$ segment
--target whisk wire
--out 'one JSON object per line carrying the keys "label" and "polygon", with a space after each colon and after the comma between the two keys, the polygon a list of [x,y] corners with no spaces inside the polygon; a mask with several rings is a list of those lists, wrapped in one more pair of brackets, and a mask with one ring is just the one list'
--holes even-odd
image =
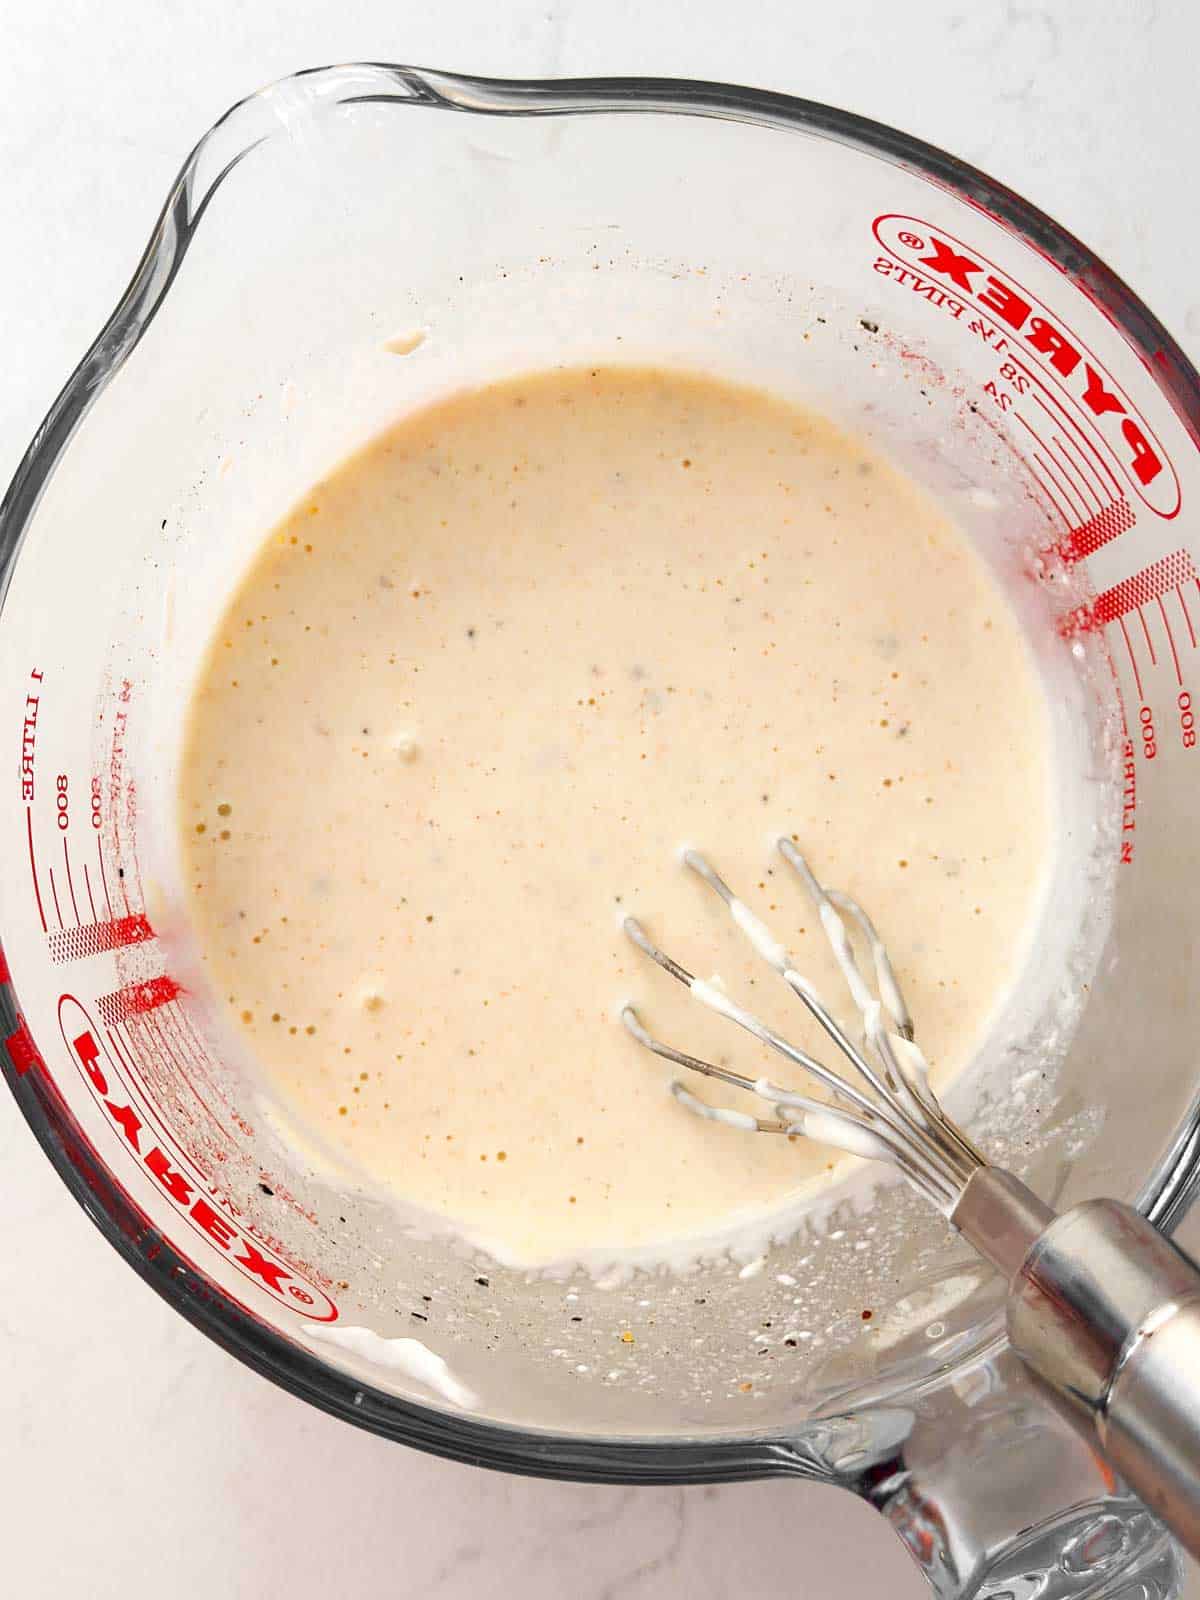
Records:
{"label": "whisk wire", "polygon": [[620,1015],[624,1026],[639,1043],[659,1057],[694,1072],[755,1095],[790,1115],[768,1120],[726,1108],[714,1107],[674,1080],[670,1087],[675,1098],[694,1115],[735,1127],[810,1138],[852,1149],[853,1153],[892,1163],[927,1192],[938,1191],[940,1203],[950,1203],[954,1190],[948,1176],[911,1154],[899,1138],[881,1129],[872,1127],[856,1115],[778,1086],[765,1078],[751,1079],[742,1074],[681,1051],[649,1034],[632,1006],[627,1004]]}
{"label": "whisk wire", "polygon": [[[834,1098],[828,1105],[759,1077],[754,1079],[678,1050],[651,1036],[631,1005],[622,1010],[623,1025],[642,1046],[678,1066],[758,1096],[776,1111],[771,1119],[707,1103],[676,1080],[671,1091],[686,1109],[706,1119],[753,1131],[803,1135],[894,1166],[948,1216],[969,1178],[987,1160],[944,1113],[930,1084],[926,1063],[914,1040],[914,1025],[886,948],[871,918],[850,895],[823,887],[792,840],[783,837],[777,847],[808,892],[863,1025],[864,1049],[859,1049],[794,964],[787,949],[699,851],[685,850],[683,862],[722,899],[732,919],[756,951],[782,978],[865,1084],[868,1094],[732,1000],[718,980],[699,979],[655,944],[635,917],[626,917],[623,929],[634,944],[713,1011],[731,1021],[819,1082]],[[844,918],[852,924],[869,951],[875,984],[873,991],[860,967]],[[864,1051],[870,1049],[878,1061],[877,1070]]]}
{"label": "whisk wire", "polygon": [[[823,1003],[812,984],[798,973],[785,946],[734,892],[712,865],[694,849],[684,851],[683,862],[719,894],[736,923],[759,953],[780,974],[878,1098],[870,1103],[870,1115],[884,1118],[898,1134],[907,1131],[897,1126],[893,1110],[928,1138],[932,1137],[940,1114],[926,1080],[902,1071],[882,1019],[882,1004],[865,984],[833,899],[821,886],[791,840],[780,840],[780,851],[801,877],[817,905],[821,921],[862,1018],[866,1037],[877,1053],[883,1070],[883,1081]],[[893,993],[889,1011],[896,1026],[907,1028],[907,1042],[911,1043],[913,1026],[888,956],[871,921],[857,904],[841,894],[837,897],[855,907],[855,920],[870,930],[869,937],[877,948],[875,967]],[[953,1171],[953,1160],[937,1161]]]}

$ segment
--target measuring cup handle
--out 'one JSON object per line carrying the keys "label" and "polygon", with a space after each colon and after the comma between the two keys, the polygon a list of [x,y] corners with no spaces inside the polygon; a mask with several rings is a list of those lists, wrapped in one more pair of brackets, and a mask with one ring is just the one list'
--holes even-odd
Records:
{"label": "measuring cup handle", "polygon": [[1089,1422],[1106,1457],[1134,1491],[1195,1556],[1200,1556],[1200,1268],[1134,1210],[1116,1201],[1088,1201],[1053,1219],[1037,1236],[1010,1283],[1007,1311],[1009,1337],[1014,1349],[1067,1407]]}

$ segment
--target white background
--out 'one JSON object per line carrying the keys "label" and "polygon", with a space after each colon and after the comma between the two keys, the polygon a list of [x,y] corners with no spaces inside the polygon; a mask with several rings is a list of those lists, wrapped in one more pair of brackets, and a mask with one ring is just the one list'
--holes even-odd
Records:
{"label": "white background", "polygon": [[[657,74],[730,79],[827,101],[899,126],[984,167],[1079,234],[1140,292],[1194,358],[1200,359],[1196,151],[1200,146],[1200,11],[1186,0],[1069,0],[1044,6],[973,0],[736,0],[447,0],[421,6],[402,0],[49,0],[30,6],[0,3],[0,287],[4,372],[0,390],[0,480],[6,481],[48,404],[122,291],[168,185],[192,141],[238,96],[294,69],[341,60],[381,59],[504,75]],[[424,1458],[331,1421],[252,1376],[182,1322],[123,1266],[62,1189],[6,1097],[0,1104],[0,1158],[7,1223],[0,1244],[0,1584],[13,1599],[326,1596],[616,1600],[628,1596],[915,1597],[925,1591],[890,1532],[864,1507],[832,1489],[778,1483],[681,1491],[582,1487],[502,1478]]]}

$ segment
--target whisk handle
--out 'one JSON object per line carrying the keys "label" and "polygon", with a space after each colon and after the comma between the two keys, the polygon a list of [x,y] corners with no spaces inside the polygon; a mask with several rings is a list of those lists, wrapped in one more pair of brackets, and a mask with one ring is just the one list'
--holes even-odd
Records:
{"label": "whisk handle", "polygon": [[1200,1268],[1133,1209],[1113,1200],[1088,1201],[1051,1220],[1036,1237],[1010,1282],[1007,1313],[1010,1342],[1029,1367],[1089,1426],[1107,1459],[1134,1491],[1194,1555],[1200,1556]]}

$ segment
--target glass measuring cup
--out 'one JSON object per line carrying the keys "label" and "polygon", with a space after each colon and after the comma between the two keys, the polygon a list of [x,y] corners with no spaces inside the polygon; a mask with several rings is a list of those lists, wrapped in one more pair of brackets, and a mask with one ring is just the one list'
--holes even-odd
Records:
{"label": "glass measuring cup", "polygon": [[[1088,252],[1014,196],[938,152],[844,114],[755,91],[673,83],[501,84],[367,65],[302,74],[244,102],[203,139],[184,170],[128,292],[33,442],[4,503],[3,707],[21,763],[2,795],[5,1074],[49,1156],[114,1244],[182,1312],[243,1359],[331,1411],[424,1448],[521,1471],[657,1482],[792,1473],[839,1480],[880,1505],[942,1593],[1043,1575],[1042,1593],[1086,1593],[1125,1577],[1169,1591],[1174,1561],[1155,1526],[1032,1397],[997,1344],[998,1285],[913,1199],[894,1191],[865,1214],[851,1198],[802,1239],[778,1246],[755,1276],[721,1261],[684,1280],[526,1281],[432,1238],[414,1238],[368,1195],[313,1167],[281,1137],[183,954],[170,803],[180,710],[215,609],[266,528],[318,474],[403,410],[481,375],[565,360],[663,358],[769,384],[868,433],[954,510],[1012,597],[1055,694],[1064,854],[1026,978],[958,1099],[985,1143],[1060,1206],[1096,1192],[1134,1199],[1167,1226],[1194,1185],[1195,998],[1188,985],[1198,867],[1189,822],[1200,591],[1183,500],[1196,490],[1197,379],[1165,333]],[[388,1368],[312,1335],[336,1322],[423,1340],[453,1375]]]}

